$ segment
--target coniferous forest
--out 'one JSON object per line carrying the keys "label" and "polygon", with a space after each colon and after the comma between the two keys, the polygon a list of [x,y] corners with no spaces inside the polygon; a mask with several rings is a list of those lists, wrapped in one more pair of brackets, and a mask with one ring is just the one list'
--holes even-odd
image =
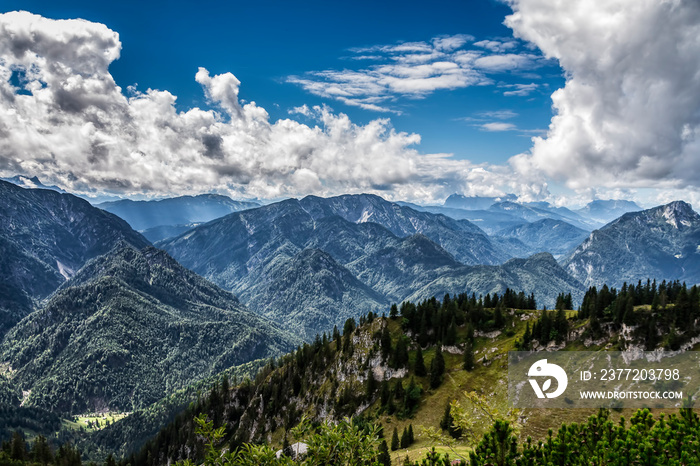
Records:
{"label": "coniferous forest", "polygon": [[[468,434],[477,428],[469,422],[462,404],[448,403],[432,432],[425,432],[421,405],[430,404],[458,372],[474,377],[498,363],[497,356],[475,356],[474,352],[493,331],[509,337],[516,349],[536,348],[555,343],[566,343],[572,330],[584,323],[585,333],[592,338],[607,335],[606,343],[615,338],[617,327],[636,324],[634,335],[649,346],[647,322],[651,320],[671,330],[657,339],[658,346],[676,347],[698,334],[695,328],[700,302],[697,289],[678,282],[640,283],[633,286],[589,288],[578,312],[567,311],[572,297],[561,293],[555,310],[537,310],[533,297],[507,290],[503,295],[461,295],[392,305],[385,316],[370,313],[320,336],[284,356],[266,361],[251,378],[230,372],[201,387],[195,400],[141,448],[125,456],[110,454],[102,461],[108,465],[153,466],[166,463],[203,464],[391,464],[392,457],[411,448],[418,438],[443,433],[433,438],[472,442],[468,453],[431,448],[422,457],[402,460],[401,464],[450,464],[457,459],[471,465],[622,464],[700,464],[698,445],[700,420],[690,407],[667,413],[638,410],[626,416],[603,409],[578,421],[550,427],[540,439],[523,435],[523,426],[506,414],[494,412],[477,436]],[[87,460],[70,442],[58,446],[40,435],[29,441],[18,430],[2,444],[1,464],[75,465]],[[297,442],[304,442],[308,454],[296,457],[293,449]],[[523,315],[538,315],[533,321],[519,321]],[[620,346],[635,344],[635,339],[617,341]],[[395,419],[400,425],[387,424],[386,419]],[[278,459],[276,449],[285,453]]]}

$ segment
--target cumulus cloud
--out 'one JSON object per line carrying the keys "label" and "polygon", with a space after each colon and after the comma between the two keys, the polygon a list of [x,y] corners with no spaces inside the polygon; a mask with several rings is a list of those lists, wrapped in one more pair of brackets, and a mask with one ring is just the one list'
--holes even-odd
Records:
{"label": "cumulus cloud", "polygon": [[700,46],[700,3],[694,0],[608,0],[604,2],[590,0],[552,2],[547,0],[510,0],[514,13],[506,18],[506,24],[514,30],[516,36],[534,44],[547,56],[558,60],[567,77],[565,86],[551,94],[555,113],[546,136],[534,138],[531,152],[514,157],[511,162],[521,173],[542,172],[566,183],[571,188],[584,189],[594,186],[676,188],[700,186]]}
{"label": "cumulus cloud", "polygon": [[[339,101],[345,104],[375,111],[401,113],[394,104],[400,97],[416,99],[423,98],[436,91],[458,89],[471,86],[495,84],[490,75],[516,72],[520,73],[540,67],[547,63],[543,56],[530,51],[517,53],[518,40],[488,40],[476,42],[469,48],[474,36],[461,35],[439,36],[424,42],[410,42],[351,49],[355,55],[350,57],[355,61],[369,60],[377,62],[366,68],[354,69],[312,71],[300,76],[289,76],[287,82],[298,85],[314,95]],[[527,95],[528,91],[517,89],[509,95]]]}
{"label": "cumulus cloud", "polygon": [[[126,96],[115,82],[107,67],[120,56],[121,46],[118,35],[103,25],[79,20],[55,21],[25,12],[0,14],[0,171],[7,175],[19,173],[36,175],[75,192],[101,191],[128,195],[141,194],[163,195],[219,191],[242,197],[275,198],[308,194],[328,195],[371,191],[389,198],[434,202],[454,192],[500,196],[507,191],[533,196],[541,194],[543,184],[534,187],[525,181],[513,181],[507,168],[478,165],[443,154],[423,155],[416,150],[421,136],[396,131],[387,119],[376,119],[362,126],[326,107],[296,107],[289,114],[302,116],[312,123],[303,124],[290,118],[272,122],[266,110],[253,102],[242,104],[237,97],[242,84],[231,72],[213,76],[203,67],[195,75],[213,109],[193,108],[183,112],[176,109],[176,96],[165,90],[129,88]],[[424,67],[395,67],[391,73],[380,71],[387,80],[380,85],[403,92],[424,93],[433,86],[449,87],[460,71],[448,62],[432,62]],[[352,90],[354,85],[369,90],[377,82],[352,78],[328,93],[366,105],[376,105],[382,101]],[[432,42],[394,46],[398,53],[453,50],[468,39],[451,37]],[[23,79],[12,79],[18,72]]]}

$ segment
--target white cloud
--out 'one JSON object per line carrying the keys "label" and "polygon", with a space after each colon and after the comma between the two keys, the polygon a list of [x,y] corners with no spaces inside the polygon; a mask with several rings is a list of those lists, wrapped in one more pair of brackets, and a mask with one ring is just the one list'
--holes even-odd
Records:
{"label": "white cloud", "polygon": [[475,67],[492,73],[516,70],[530,69],[538,66],[538,61],[542,58],[532,54],[517,54],[509,53],[505,54],[491,55],[478,58],[473,62]]}
{"label": "white cloud", "polygon": [[238,98],[240,82],[231,72],[227,73],[211,78],[207,69],[200,67],[194,79],[205,88],[205,94],[210,101],[217,104],[230,115],[240,116],[241,109]]}
{"label": "white cloud", "polygon": [[[400,113],[393,105],[400,97],[421,98],[440,90],[451,90],[478,85],[490,85],[494,82],[488,75],[493,73],[520,72],[540,67],[546,63],[542,56],[534,53],[513,53],[518,43],[513,39],[506,41],[483,41],[475,43],[476,49],[464,48],[475,39],[467,35],[437,36],[428,42],[411,42],[352,49],[356,59],[371,59],[377,63],[363,69],[326,70],[309,72],[302,76],[289,76],[287,81],[300,86],[312,94],[370,110]],[[527,91],[518,89],[510,95],[527,95]]]}
{"label": "white cloud", "polygon": [[518,114],[511,110],[508,109],[504,110],[500,110],[484,112],[479,113],[478,116],[488,118],[494,118],[502,120],[514,118],[518,116]]}
{"label": "white cloud", "polygon": [[[513,181],[507,167],[477,165],[445,155],[421,155],[415,148],[421,136],[394,130],[388,119],[376,119],[364,125],[354,124],[345,114],[336,114],[326,107],[298,107],[290,111],[314,122],[311,126],[288,118],[272,122],[266,110],[252,102],[243,104],[237,97],[241,83],[231,72],[213,76],[202,67],[194,75],[210,103],[222,111],[194,108],[182,112],[175,108],[176,96],[165,90],[128,88],[128,99],[107,70],[111,62],[119,57],[121,46],[118,35],[103,25],[82,21],[55,21],[25,12],[0,14],[0,172],[5,175],[32,174],[76,192],[102,191],[130,195],[142,194],[165,195],[216,191],[268,199],[309,194],[330,195],[345,193],[372,192],[391,198],[430,202],[440,201],[453,192],[490,195],[513,191],[530,195],[542,194],[542,183],[534,188],[523,180]],[[383,89],[418,94],[437,88],[447,88],[470,77],[452,63],[440,61],[421,66],[379,71],[381,81],[374,76],[345,74],[333,77],[340,85],[334,90],[324,86],[323,91],[356,105],[379,106],[384,100]],[[25,70],[24,90],[9,84],[14,69]],[[438,47],[446,51],[460,42],[444,39]],[[420,44],[401,44],[402,49],[422,49]]]}
{"label": "white cloud", "polygon": [[495,53],[503,53],[517,48],[517,42],[511,39],[505,40],[485,40],[479,41],[474,43],[475,46],[483,48]]}
{"label": "white cloud", "polygon": [[514,124],[502,122],[491,122],[485,123],[480,125],[479,128],[484,131],[493,132],[511,131],[516,129],[516,126]]}
{"label": "white cloud", "polygon": [[546,137],[534,137],[531,152],[512,158],[512,164],[524,173],[539,171],[563,181],[571,188],[585,189],[593,186],[675,188],[700,186],[700,79],[700,3],[693,0],[625,0],[554,2],[543,0],[511,0],[514,13],[506,19],[506,24],[514,30],[516,37],[532,42],[548,57],[557,59],[566,73],[566,85],[551,95],[555,112]]}
{"label": "white cloud", "polygon": [[503,94],[505,96],[526,96],[528,95],[539,87],[537,83],[531,83],[527,84],[504,84],[500,87],[514,89],[516,90],[504,91]]}

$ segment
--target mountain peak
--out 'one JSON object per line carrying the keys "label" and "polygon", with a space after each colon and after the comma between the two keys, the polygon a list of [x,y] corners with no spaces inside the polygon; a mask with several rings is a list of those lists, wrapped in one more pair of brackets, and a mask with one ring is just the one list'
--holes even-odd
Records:
{"label": "mountain peak", "polygon": [[640,221],[647,224],[660,226],[666,223],[677,230],[684,229],[696,225],[700,222],[700,216],[693,210],[691,205],[681,200],[677,200],[670,203],[639,212],[629,213],[619,218],[615,223],[625,222],[630,219],[634,219],[638,222]]}
{"label": "mountain peak", "polygon": [[676,228],[680,228],[681,225],[686,227],[691,226],[692,221],[699,218],[698,214],[692,209],[691,205],[683,201],[678,200],[670,203],[662,207],[662,214],[666,221],[668,223]]}

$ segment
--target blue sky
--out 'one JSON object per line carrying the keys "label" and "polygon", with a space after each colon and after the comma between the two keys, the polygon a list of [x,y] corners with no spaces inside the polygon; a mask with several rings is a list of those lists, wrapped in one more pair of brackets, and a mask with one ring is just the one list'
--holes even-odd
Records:
{"label": "blue sky", "polygon": [[700,157],[700,55],[700,3],[687,1],[661,3],[649,0],[576,0],[552,3],[539,0],[399,2],[267,2],[173,1],[123,2],[5,0],[0,21],[0,147],[0,175],[31,174],[76,192],[139,196],[162,196],[213,191],[237,197],[273,199],[292,196],[371,192],[393,199],[438,204],[452,193],[492,196],[513,191],[524,200],[546,200],[562,205],[581,204],[595,198],[629,198],[648,205],[679,198],[698,202]]}
{"label": "blue sky", "polygon": [[[554,61],[532,69],[487,73],[495,84],[438,90],[422,96],[397,96],[389,106],[402,114],[360,109],[331,98],[315,95],[290,82],[289,76],[308,77],[307,73],[328,70],[360,69],[386,61],[352,59],[359,55],[353,49],[410,42],[427,42],[438,36],[465,34],[473,36],[463,49],[489,53],[484,47],[472,46],[475,41],[512,39],[512,31],[501,23],[512,10],[505,4],[491,0],[426,2],[326,1],[201,2],[169,1],[142,2],[46,1],[4,1],[4,10],[22,9],[53,19],[81,18],[102,23],[120,34],[122,56],[109,67],[118,85],[169,90],[178,97],[178,109],[208,106],[200,85],[193,78],[199,66],[206,67],[213,75],[231,71],[242,83],[239,97],[257,103],[267,109],[273,119],[285,118],[292,107],[327,104],[336,111],[347,113],[354,122],[365,123],[377,117],[389,117],[397,130],[418,133],[422,136],[421,151],[432,153],[448,153],[477,162],[504,162],[511,156],[528,149],[533,131],[546,129],[552,114],[550,93],[564,83],[558,64]],[[525,96],[503,96],[505,84],[532,84],[540,86]],[[533,54],[520,40],[509,52]],[[512,128],[506,131],[487,131],[480,126],[489,123],[501,123],[493,129]],[[500,119],[488,114],[500,111]]]}

